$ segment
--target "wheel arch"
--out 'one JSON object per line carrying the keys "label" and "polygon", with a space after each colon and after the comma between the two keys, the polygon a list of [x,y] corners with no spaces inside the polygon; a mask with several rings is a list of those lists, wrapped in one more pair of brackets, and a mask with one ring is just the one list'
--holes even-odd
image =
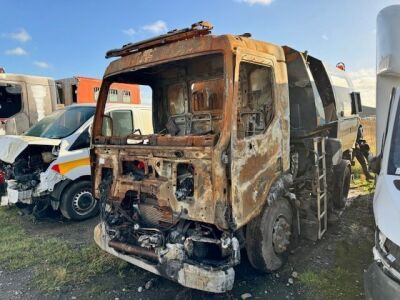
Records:
{"label": "wheel arch", "polygon": [[293,208],[295,198],[296,198],[294,194],[290,193],[289,189],[293,183],[293,175],[290,173],[284,173],[277,177],[271,186],[268,192],[266,200],[264,202],[262,207],[258,213],[245,224],[241,227],[236,229],[243,228],[246,233],[246,228],[249,223],[256,218],[263,214],[263,213],[267,207],[273,205],[274,202],[280,200],[278,199],[282,197],[287,199],[292,207]]}
{"label": "wheel arch", "polygon": [[73,180],[69,179],[67,179],[63,180],[55,185],[54,189],[51,193],[50,195],[51,199],[51,205],[54,210],[56,210],[60,207],[61,198],[64,192],[74,184],[81,181],[87,181],[91,183],[91,176],[89,175],[84,175],[82,176],[77,178]]}

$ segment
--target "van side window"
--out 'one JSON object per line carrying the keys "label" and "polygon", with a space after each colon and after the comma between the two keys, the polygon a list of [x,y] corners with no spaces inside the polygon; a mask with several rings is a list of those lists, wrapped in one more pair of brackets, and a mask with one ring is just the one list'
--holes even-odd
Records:
{"label": "van side window", "polygon": [[179,84],[175,84],[168,86],[167,90],[168,106],[169,113],[172,115],[176,115],[185,113],[185,109],[186,105],[185,105],[187,97],[186,88],[185,84],[181,83],[177,83]]}
{"label": "van side window", "polygon": [[69,149],[69,151],[78,150],[88,148],[90,147],[90,139],[89,128],[87,128],[87,129],[83,131],[71,146]]}
{"label": "van side window", "polygon": [[0,83],[0,119],[11,118],[22,110],[22,89],[21,85],[16,84],[4,83]]}
{"label": "van side window", "polygon": [[103,125],[103,136],[110,136],[123,137],[128,135],[133,132],[134,128],[133,115],[131,110],[117,110],[105,114],[109,117],[104,118]]}
{"label": "van side window", "polygon": [[273,71],[271,67],[264,66],[248,63],[240,63],[239,77],[238,122],[237,126],[238,138],[242,138],[257,135],[264,133],[267,128],[270,124],[274,115],[274,110]]}

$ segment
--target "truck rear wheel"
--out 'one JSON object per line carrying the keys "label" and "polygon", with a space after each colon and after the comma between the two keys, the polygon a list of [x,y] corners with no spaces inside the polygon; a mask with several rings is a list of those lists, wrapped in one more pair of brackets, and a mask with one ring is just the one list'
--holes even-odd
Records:
{"label": "truck rear wheel", "polygon": [[282,267],[286,262],[288,257],[290,241],[292,232],[292,210],[287,198],[279,198],[271,205],[266,207],[262,213],[248,224],[246,230],[246,251],[251,265],[256,269],[263,272],[268,272],[275,271]]}
{"label": "truck rear wheel", "polygon": [[348,196],[350,188],[351,179],[351,175],[350,162],[347,160],[342,160],[335,168],[335,177],[336,177],[334,185],[333,193],[332,198],[333,196],[333,204],[336,209],[340,209],[344,208],[347,201]]}
{"label": "truck rear wheel", "polygon": [[84,220],[94,216],[99,212],[99,207],[98,202],[94,198],[91,191],[91,183],[88,181],[79,181],[71,184],[63,193],[62,198],[61,196],[60,210],[63,216],[68,219],[77,220]]}

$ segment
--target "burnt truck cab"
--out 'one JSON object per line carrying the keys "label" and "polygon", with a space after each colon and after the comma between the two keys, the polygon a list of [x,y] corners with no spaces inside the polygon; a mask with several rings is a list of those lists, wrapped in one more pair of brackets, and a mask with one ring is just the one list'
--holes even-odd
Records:
{"label": "burnt truck cab", "polygon": [[[289,89],[286,57],[293,51],[293,60],[299,59],[302,64],[305,78],[309,76],[305,56],[297,51],[241,36],[228,35],[212,36],[210,25],[202,21],[189,28],[108,52],[107,57],[119,57],[107,67],[100,91],[93,127],[91,157],[94,193],[101,205],[101,222],[95,229],[95,241],[103,250],[156,274],[162,275],[187,287],[218,293],[232,289],[234,278],[234,266],[240,262],[240,250],[245,244],[251,264],[262,271],[272,271],[281,267],[287,256],[293,230],[296,226],[296,196],[290,190],[298,159],[291,146]],[[116,82],[151,86],[154,134],[145,136],[136,131],[126,137],[103,136],[101,128],[108,119],[103,114],[110,85]],[[319,108],[322,117],[309,126],[325,126],[325,107],[335,100],[333,95],[328,103],[311,104],[309,114],[316,115]],[[302,97],[311,97],[317,89],[314,82],[300,82],[293,89],[309,87]],[[305,126],[299,113],[299,140]],[[337,139],[337,122],[328,128]]]}

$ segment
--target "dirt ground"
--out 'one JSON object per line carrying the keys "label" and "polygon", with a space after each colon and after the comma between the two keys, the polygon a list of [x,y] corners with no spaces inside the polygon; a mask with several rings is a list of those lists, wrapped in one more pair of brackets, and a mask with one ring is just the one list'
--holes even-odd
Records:
{"label": "dirt ground", "polygon": [[[234,288],[230,293],[218,295],[191,290],[142,270],[134,266],[126,266],[121,272],[111,271],[93,276],[86,281],[79,284],[61,287],[58,291],[46,294],[32,283],[36,273],[33,267],[22,268],[10,271],[3,268],[0,260],[0,299],[119,299],[239,299],[248,292],[255,299],[363,299],[362,275],[372,261],[372,252],[374,225],[372,210],[372,195],[361,188],[351,190],[351,201],[342,214],[338,222],[329,225],[329,229],[321,241],[315,242],[302,240],[299,247],[292,251],[287,265],[279,272],[265,275],[256,272],[250,267],[244,252],[241,264],[236,269],[236,278]],[[42,238],[53,238],[65,241],[77,248],[92,243],[93,229],[98,220],[94,219],[79,223],[66,222],[56,217],[36,223],[30,216],[20,216],[22,226],[29,235]],[[153,284],[150,289],[137,290],[151,280]]]}

